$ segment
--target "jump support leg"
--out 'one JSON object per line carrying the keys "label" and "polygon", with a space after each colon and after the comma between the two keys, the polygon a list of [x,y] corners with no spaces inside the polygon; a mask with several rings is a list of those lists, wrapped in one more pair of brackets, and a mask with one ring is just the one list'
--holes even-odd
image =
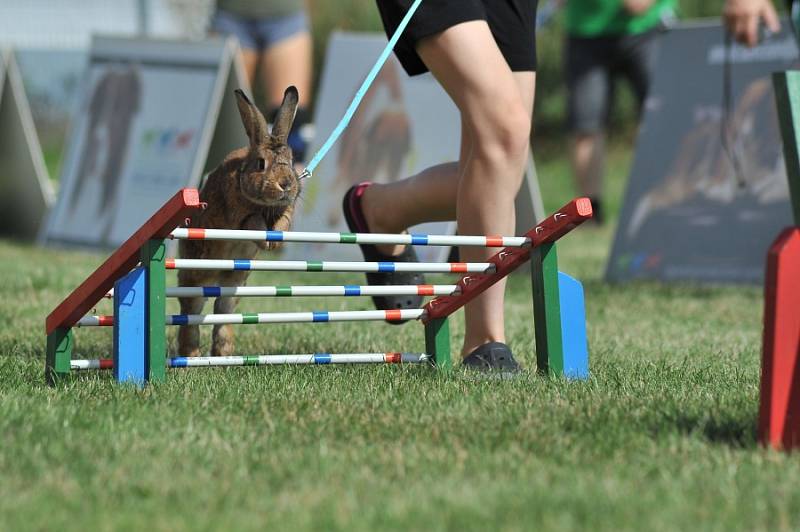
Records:
{"label": "jump support leg", "polygon": [[73,336],[71,328],[57,328],[47,336],[46,359],[45,372],[46,382],[50,385],[55,384],[59,378],[66,376],[70,373],[70,362],[73,346]]}
{"label": "jump support leg", "polygon": [[151,382],[165,382],[166,374],[166,272],[165,268],[166,246],[163,240],[149,240],[141,249],[141,262],[146,271],[146,325],[145,380]]}
{"label": "jump support leg", "polygon": [[559,291],[557,251],[555,243],[548,243],[533,249],[531,257],[531,264],[536,353],[538,370],[542,373],[557,376],[562,375],[564,370],[564,360]]}
{"label": "jump support leg", "polygon": [[444,370],[448,370],[452,369],[452,363],[450,349],[450,341],[449,326],[447,318],[431,319],[425,326],[426,354],[432,357],[437,368]]}
{"label": "jump support leg", "polygon": [[800,313],[797,306],[800,301],[800,228],[789,228],[782,233],[771,248],[768,257],[765,287],[765,302],[762,370],[760,394],[760,408],[758,432],[761,443],[774,448],[789,450],[800,446]]}

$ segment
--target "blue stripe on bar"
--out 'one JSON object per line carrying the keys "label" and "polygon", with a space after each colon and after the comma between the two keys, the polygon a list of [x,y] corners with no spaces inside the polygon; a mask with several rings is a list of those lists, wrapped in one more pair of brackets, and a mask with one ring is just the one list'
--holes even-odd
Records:
{"label": "blue stripe on bar", "polygon": [[206,297],[220,297],[221,295],[221,287],[203,287],[203,296]]}
{"label": "blue stripe on bar", "polygon": [[329,316],[328,312],[324,311],[318,312],[320,311],[314,311],[313,313],[312,311],[313,318],[313,322],[328,322],[329,320]]}
{"label": "blue stripe on bar", "polygon": [[173,326],[174,325],[187,325],[188,323],[188,316],[186,315],[172,315],[171,317]]}
{"label": "blue stripe on bar", "polygon": [[395,263],[393,262],[379,262],[378,264],[379,268],[378,272],[389,273],[395,272]]}
{"label": "blue stripe on bar", "polygon": [[428,235],[420,234],[412,234],[412,245],[427,245],[428,243]]}
{"label": "blue stripe on bar", "polygon": [[250,270],[251,268],[251,262],[250,260],[238,259],[234,259],[234,270]]}
{"label": "blue stripe on bar", "polygon": [[274,242],[277,241],[283,241],[284,239],[284,235],[282,231],[266,231],[266,241]]}
{"label": "blue stripe on bar", "polygon": [[346,285],[345,287],[344,285],[345,292],[344,296],[360,296],[361,294],[360,286],[354,285]]}
{"label": "blue stripe on bar", "polygon": [[332,358],[330,354],[326,354],[320,353],[314,355],[314,363],[317,364],[329,364],[332,362]]}
{"label": "blue stripe on bar", "polygon": [[188,367],[188,359],[185,357],[176,357],[174,358],[168,359],[169,361],[169,367]]}

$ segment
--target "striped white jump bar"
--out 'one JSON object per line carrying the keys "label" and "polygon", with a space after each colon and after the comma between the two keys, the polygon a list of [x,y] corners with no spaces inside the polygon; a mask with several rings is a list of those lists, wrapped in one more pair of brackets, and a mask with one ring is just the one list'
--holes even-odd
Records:
{"label": "striped white jump bar", "polygon": [[[167,315],[166,320],[166,325],[215,325],[240,324],[293,323],[315,323],[365,321],[395,321],[419,319],[424,313],[424,309],[395,309],[391,310],[359,311],[325,311],[274,313],[233,314],[183,315]],[[80,327],[105,326],[113,326],[114,322],[113,316],[85,316],[76,325]]]}
{"label": "striped white jump bar", "polygon": [[[458,293],[458,285],[400,285],[378,286],[363,285],[323,286],[301,286],[264,286],[218,287],[214,286],[202,287],[167,287],[166,292],[166,297],[287,297],[310,296],[395,296],[414,295],[427,296],[454,295]],[[104,297],[113,298],[113,289]]]}
{"label": "striped white jump bar", "polygon": [[522,247],[532,244],[528,237],[440,235],[412,234],[348,233],[264,231],[190,228],[178,228],[171,233],[171,238],[194,240],[234,240],[280,242],[313,243],[363,244],[396,245],[445,246],[504,247]]}
{"label": "striped white jump bar", "polygon": [[[418,364],[428,362],[431,358],[425,354],[405,353],[393,352],[391,353],[342,354],[317,353],[313,354],[249,356],[209,357],[176,357],[167,359],[167,367],[174,368],[205,367],[256,366],[272,365],[339,364]],[[75,359],[70,361],[71,370],[96,370],[113,368],[113,359]]]}
{"label": "striped white jump bar", "polygon": [[211,270],[282,271],[329,272],[372,272],[387,273],[398,272],[421,273],[494,273],[494,265],[490,263],[433,263],[411,262],[346,262],[324,261],[276,261],[229,259],[220,260],[214,259],[166,259],[165,264],[167,270]]}

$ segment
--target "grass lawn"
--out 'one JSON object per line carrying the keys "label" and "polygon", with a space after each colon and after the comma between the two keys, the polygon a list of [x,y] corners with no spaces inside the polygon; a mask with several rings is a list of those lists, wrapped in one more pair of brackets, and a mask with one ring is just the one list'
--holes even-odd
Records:
{"label": "grass lawn", "polygon": [[[612,230],[583,228],[568,236],[559,249],[562,268],[582,279],[586,287],[592,378],[579,384],[529,375],[511,382],[476,382],[457,372],[447,377],[420,367],[305,367],[170,371],[167,382],[142,391],[113,385],[109,374],[84,374],[54,389],[43,385],[44,319],[50,310],[102,260],[101,256],[39,249],[0,241],[0,523],[0,530],[148,529],[152,530],[263,529],[343,529],[666,530],[795,529],[800,521],[800,458],[761,450],[755,442],[760,357],[761,293],[759,287],[706,287],[645,284],[610,286],[600,282]],[[239,327],[238,345],[242,354],[277,352],[420,350],[424,343],[419,325],[322,324]],[[510,344],[527,368],[534,368],[530,280],[521,274],[511,278],[507,313]],[[250,311],[369,308],[369,300],[245,300],[241,308]],[[540,160],[539,171],[550,209],[568,199],[568,174],[562,159]],[[77,356],[92,358],[109,354],[110,331],[77,330]],[[353,276],[317,274],[254,275],[250,283],[339,283]],[[612,188],[618,196],[629,158],[619,149],[612,155]],[[464,332],[460,315],[453,326],[456,345]]]}

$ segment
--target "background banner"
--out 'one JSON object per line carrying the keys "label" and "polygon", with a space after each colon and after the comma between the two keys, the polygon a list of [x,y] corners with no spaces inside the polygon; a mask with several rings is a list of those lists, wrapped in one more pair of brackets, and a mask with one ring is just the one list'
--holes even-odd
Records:
{"label": "background banner", "polygon": [[[693,24],[680,26],[663,35],[653,88],[648,98],[625,200],[606,273],[607,280],[656,279],[664,281],[683,280],[718,282],[761,282],[767,248],[781,228],[791,223],[789,197],[770,73],[789,69],[797,64],[797,45],[786,20],[782,31],[752,50],[736,45],[726,50],[722,28],[717,25]],[[730,66],[729,76],[725,75],[726,61]],[[726,106],[726,89],[730,96]]]}

